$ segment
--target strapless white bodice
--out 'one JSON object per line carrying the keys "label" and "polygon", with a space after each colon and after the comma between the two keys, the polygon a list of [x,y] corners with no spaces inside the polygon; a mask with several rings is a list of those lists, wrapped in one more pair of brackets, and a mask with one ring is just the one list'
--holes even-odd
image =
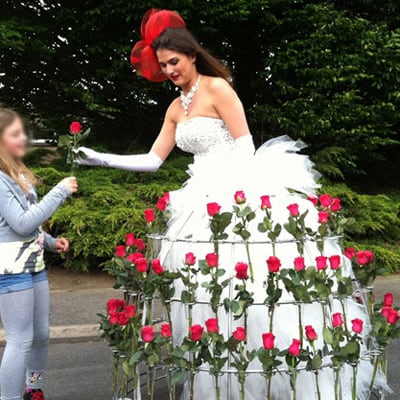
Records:
{"label": "strapless white bodice", "polygon": [[176,144],[183,151],[194,154],[196,158],[199,157],[204,157],[208,155],[223,154],[232,151],[234,148],[234,141],[223,120],[216,118],[199,116],[191,118],[183,122],[177,123],[176,134]]}

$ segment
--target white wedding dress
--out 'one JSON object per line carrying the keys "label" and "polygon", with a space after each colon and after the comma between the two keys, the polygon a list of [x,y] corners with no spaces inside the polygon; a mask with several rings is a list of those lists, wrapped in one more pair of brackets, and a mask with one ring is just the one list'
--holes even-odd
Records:
{"label": "white wedding dress", "polygon": [[[255,303],[260,303],[251,306],[248,315],[248,333],[247,348],[252,349],[262,348],[262,334],[269,331],[269,320],[267,307],[263,303],[266,297],[265,282],[268,276],[266,260],[272,253],[271,245],[267,243],[266,234],[258,232],[257,226],[266,213],[260,209],[260,195],[271,195],[272,219],[282,225],[288,220],[288,204],[298,203],[301,212],[308,210],[307,226],[315,229],[318,225],[317,210],[305,196],[313,194],[318,187],[316,180],[318,176],[307,156],[296,154],[305,146],[300,142],[296,142],[285,136],[270,140],[259,148],[255,154],[245,154],[236,150],[234,141],[222,120],[208,117],[195,117],[177,125],[176,141],[179,148],[194,155],[194,162],[189,167],[190,178],[180,190],[170,193],[171,199],[170,209],[172,214],[165,237],[162,242],[160,258],[166,268],[176,270],[182,267],[186,252],[193,252],[198,259],[204,259],[206,254],[213,251],[206,204],[214,201],[222,205],[222,211],[232,211],[234,192],[243,190],[252,209],[257,210],[257,218],[248,225],[252,235],[250,239],[250,251],[254,269],[255,283],[248,282],[249,291],[254,293]],[[291,303],[293,297],[284,291],[280,301],[290,303],[277,306],[274,317],[273,331],[278,349],[287,349],[293,338],[299,338],[299,320],[298,307]],[[220,245],[220,267],[226,270],[229,276],[235,276],[234,267],[238,261],[247,262],[245,246],[229,226],[227,243]],[[200,283],[193,311],[193,324],[203,324],[214,315],[208,303],[210,295],[200,285],[209,276],[199,274],[198,279]],[[312,325],[319,336],[315,346],[322,347],[323,316],[320,303],[302,305],[302,326]],[[299,254],[290,234],[283,229],[276,248],[276,254],[282,262],[282,268],[293,268],[293,260]],[[185,305],[177,301],[173,303],[172,314],[175,344],[180,344],[188,332],[187,310]],[[214,400],[214,378],[206,371],[206,366],[195,376],[195,400]],[[249,373],[246,382],[246,400],[266,400],[266,380],[260,373]],[[312,400],[317,399],[313,372],[300,371],[297,382],[297,400]],[[240,400],[240,388],[235,374],[226,373],[220,377],[221,395],[222,400]],[[291,400],[291,392],[288,373],[274,375],[272,382],[272,399],[277,400]],[[372,368],[370,361],[361,361],[359,368],[357,398],[361,400],[367,400]],[[322,400],[334,400],[334,384],[332,368],[328,367],[322,369],[319,375]],[[364,333],[369,330],[369,323],[365,307],[350,298],[346,302],[348,321],[358,317],[364,321]],[[221,305],[219,312],[220,330],[228,339],[236,327],[244,323],[240,320],[236,321]],[[352,368],[344,366],[341,375],[342,400],[351,400]],[[315,258],[319,253],[314,242],[308,241],[305,246],[306,265],[315,265]],[[343,255],[336,238],[325,242],[324,255]],[[352,276],[351,264],[342,256],[342,268],[345,275]],[[222,296],[232,298],[235,284],[239,282],[234,278]],[[342,312],[341,306],[333,299],[329,313]],[[260,370],[261,364],[256,360],[249,365],[250,372]],[[189,399],[189,385],[186,381],[181,400]],[[177,285],[175,297],[178,301],[183,287]],[[228,361],[225,369],[231,369]]]}

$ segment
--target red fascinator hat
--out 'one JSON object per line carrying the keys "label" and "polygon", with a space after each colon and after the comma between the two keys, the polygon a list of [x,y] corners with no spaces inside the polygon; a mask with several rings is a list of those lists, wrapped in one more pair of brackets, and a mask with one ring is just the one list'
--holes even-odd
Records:
{"label": "red fascinator hat", "polygon": [[151,9],[144,15],[141,26],[141,32],[142,40],[136,43],[132,50],[130,58],[131,63],[136,70],[138,74],[153,82],[161,82],[167,80],[167,77],[162,73],[154,51],[151,46],[155,39],[163,33],[168,28],[185,28],[186,26],[185,21],[175,12],[168,10],[163,10]]}

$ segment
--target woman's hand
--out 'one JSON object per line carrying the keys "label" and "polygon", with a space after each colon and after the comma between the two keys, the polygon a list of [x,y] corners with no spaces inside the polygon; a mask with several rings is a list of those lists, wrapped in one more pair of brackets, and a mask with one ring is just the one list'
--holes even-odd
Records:
{"label": "woman's hand", "polygon": [[56,251],[59,253],[67,253],[69,250],[69,241],[65,238],[59,238],[56,243]]}
{"label": "woman's hand", "polygon": [[76,178],[74,177],[69,177],[67,178],[66,178],[62,181],[67,187],[71,192],[72,193],[76,193],[78,189],[78,183]]}
{"label": "woman's hand", "polygon": [[77,160],[76,160],[78,164],[82,165],[91,166],[102,166],[104,165],[104,161],[102,158],[102,153],[97,152],[89,148],[83,147],[79,147],[79,148],[75,150],[75,151],[78,156]]}

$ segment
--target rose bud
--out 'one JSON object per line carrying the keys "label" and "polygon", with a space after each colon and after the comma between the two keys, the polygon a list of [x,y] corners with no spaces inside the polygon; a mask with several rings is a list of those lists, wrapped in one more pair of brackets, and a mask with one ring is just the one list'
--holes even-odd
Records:
{"label": "rose bud", "polygon": [[70,124],[69,129],[72,134],[79,134],[82,130],[83,127],[82,126],[80,122],[76,121],[75,121]]}
{"label": "rose bud", "polygon": [[249,267],[248,264],[247,264],[243,262],[238,262],[235,267],[236,274],[236,278],[239,279],[243,280],[248,279],[248,271]]}
{"label": "rose bud", "polygon": [[221,207],[218,203],[214,202],[207,204],[207,211],[209,215],[210,216],[212,217],[220,212],[221,208]]}
{"label": "rose bud", "polygon": [[165,192],[163,196],[167,204],[171,203],[170,202],[170,194],[169,192]]}
{"label": "rose bud", "polygon": [[312,326],[311,325],[307,325],[306,327],[305,325],[305,333],[308,341],[313,341],[317,340],[318,337],[316,332]]}
{"label": "rose bud", "polygon": [[333,315],[332,322],[332,326],[335,328],[343,325],[344,323],[341,313],[334,313]]}
{"label": "rose bud", "polygon": [[145,343],[149,343],[153,341],[155,336],[154,327],[149,325],[145,326],[144,325],[141,331],[141,336],[143,340]]}
{"label": "rose bud", "polygon": [[305,261],[303,257],[298,257],[294,259],[294,267],[296,271],[301,271],[305,269]]}
{"label": "rose bud", "polygon": [[153,259],[152,262],[152,269],[155,274],[160,275],[164,272],[164,269],[159,259]]}
{"label": "rose bud", "polygon": [[273,350],[275,346],[274,339],[275,341],[275,335],[274,337],[273,333],[266,333],[262,335],[264,349],[269,350]]}
{"label": "rose bud", "polygon": [[299,356],[301,351],[301,341],[297,339],[293,339],[292,344],[290,345],[288,349],[288,353],[293,356]]}
{"label": "rose bud", "polygon": [[196,258],[192,252],[190,252],[185,255],[185,265],[189,266],[193,266],[196,262]]}
{"label": "rose bud", "polygon": [[137,313],[136,314],[136,309],[134,305],[127,305],[125,308],[125,314],[128,319],[131,319],[136,317]]}
{"label": "rose bud", "polygon": [[331,202],[331,206],[330,207],[333,212],[337,212],[341,210],[341,200],[338,198],[332,198]]}
{"label": "rose bud", "polygon": [[234,195],[234,199],[237,204],[242,204],[246,202],[246,197],[244,192],[242,191],[237,191]]}
{"label": "rose bud", "polygon": [[114,313],[119,311],[125,307],[125,301],[122,299],[109,299],[107,303],[107,309],[109,314]]}
{"label": "rose bud", "polygon": [[133,233],[129,233],[125,235],[125,245],[129,247],[129,246],[133,246],[134,244],[135,237]]}
{"label": "rose bud", "polygon": [[111,325],[118,325],[119,319],[118,312],[113,312],[109,314],[111,315],[110,316],[109,321]]}
{"label": "rose bud", "polygon": [[242,327],[237,327],[235,331],[233,332],[233,336],[236,341],[241,342],[245,340],[246,340],[246,332],[244,328]]}
{"label": "rose bud", "polygon": [[281,264],[281,263],[278,257],[272,256],[270,256],[267,261],[268,268],[270,273],[275,273],[279,271]]}
{"label": "rose bud", "polygon": [[218,320],[215,318],[209,318],[205,323],[205,324],[207,328],[208,333],[214,333],[218,334],[219,330],[218,325]]}
{"label": "rose bud", "polygon": [[297,204],[292,204],[287,207],[287,208],[289,211],[291,215],[291,216],[295,217],[300,215],[299,209],[299,205]]}
{"label": "rose bud", "polygon": [[308,196],[307,199],[308,200],[315,206],[319,205],[318,204],[318,198],[314,196]]}
{"label": "rose bud", "polygon": [[145,245],[142,239],[135,239],[134,242],[134,248],[135,246],[138,250],[143,251],[145,249]]}
{"label": "rose bud", "polygon": [[160,197],[157,202],[156,204],[156,208],[161,211],[165,211],[167,206],[167,203],[164,197]]}
{"label": "rose bud", "polygon": [[197,324],[190,327],[189,332],[189,336],[192,341],[197,341],[201,340],[203,333],[204,330],[202,326]]}
{"label": "rose bud", "polygon": [[390,307],[383,307],[381,311],[382,316],[386,318],[387,319],[391,312],[392,308]]}
{"label": "rose bud", "polygon": [[153,209],[149,208],[144,211],[144,216],[147,223],[151,223],[154,222],[155,218],[155,213]]}
{"label": "rose bud", "polygon": [[320,211],[319,213],[318,211],[318,222],[321,224],[327,224],[329,221],[329,213],[324,211]]}
{"label": "rose bud", "polygon": [[399,319],[399,314],[397,310],[391,309],[390,308],[389,315],[387,317],[387,322],[392,325],[396,324]]}
{"label": "rose bud", "polygon": [[374,254],[373,252],[369,250],[365,250],[365,254],[368,259],[368,260],[371,264],[374,260]]}
{"label": "rose bud", "polygon": [[161,330],[160,332],[162,337],[166,338],[167,339],[171,338],[172,334],[172,332],[171,325],[168,323],[163,323],[161,326]]}
{"label": "rose bud", "polygon": [[317,269],[320,270],[325,270],[327,267],[327,257],[323,256],[318,256],[317,258],[316,256],[316,261]]}
{"label": "rose bud", "polygon": [[140,258],[143,258],[143,254],[139,252],[134,252],[136,253],[132,253],[127,256],[127,257],[125,258],[133,264],[135,264],[136,260]]}
{"label": "rose bud", "polygon": [[363,321],[360,319],[356,318],[351,321],[352,323],[352,328],[353,332],[360,334],[362,332],[363,328]]}
{"label": "rose bud", "polygon": [[218,255],[214,253],[210,253],[206,255],[206,262],[208,266],[208,267],[213,268],[218,266]]}
{"label": "rose bud", "polygon": [[345,249],[344,254],[347,258],[351,260],[355,257],[356,253],[355,249],[352,247],[350,247]]}
{"label": "rose bud", "polygon": [[389,292],[384,295],[384,299],[383,306],[386,307],[392,307],[394,302],[394,298],[393,293]]}
{"label": "rose bud", "polygon": [[147,259],[143,257],[138,259],[135,262],[136,268],[138,272],[143,273],[147,272],[148,264]]}
{"label": "rose bud", "polygon": [[337,255],[333,255],[329,257],[329,260],[330,266],[332,270],[336,270],[340,268],[341,264],[341,256]]}
{"label": "rose bud", "polygon": [[329,194],[324,194],[319,197],[320,204],[321,202],[322,207],[327,208],[331,205],[332,201],[331,195]]}
{"label": "rose bud", "polygon": [[369,263],[369,259],[366,253],[366,251],[358,251],[356,254],[357,259],[357,263],[360,265],[365,265]]}
{"label": "rose bud", "polygon": [[115,255],[120,258],[124,257],[126,254],[126,247],[123,245],[118,245],[117,247],[116,245],[115,251]]}
{"label": "rose bud", "polygon": [[125,313],[126,312],[119,312],[117,313],[118,319],[118,324],[122,326],[126,326],[128,324],[129,320],[129,319]]}
{"label": "rose bud", "polygon": [[272,205],[271,206],[270,196],[266,195],[262,195],[264,196],[261,196],[261,208],[262,210],[271,209]]}

